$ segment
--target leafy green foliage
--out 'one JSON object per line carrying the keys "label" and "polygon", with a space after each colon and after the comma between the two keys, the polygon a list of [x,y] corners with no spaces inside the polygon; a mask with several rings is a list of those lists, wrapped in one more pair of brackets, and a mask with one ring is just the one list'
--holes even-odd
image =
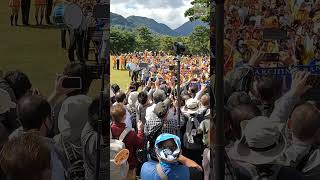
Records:
{"label": "leafy green foliage", "polygon": [[193,0],[191,3],[193,6],[186,11],[184,15],[190,19],[190,21],[194,21],[198,19],[203,20],[201,21],[209,23],[210,21],[210,0]]}
{"label": "leafy green foliage", "polygon": [[171,36],[166,36],[153,33],[146,27],[139,27],[132,31],[121,28],[112,25],[110,34],[111,50],[112,54],[128,53],[136,51],[144,52],[147,48],[150,51],[163,51],[170,54],[173,54],[172,46],[174,42],[180,42],[184,44],[187,48],[187,54],[209,54],[209,29],[204,26],[197,26],[194,30],[191,35],[187,36],[181,36],[177,37]]}

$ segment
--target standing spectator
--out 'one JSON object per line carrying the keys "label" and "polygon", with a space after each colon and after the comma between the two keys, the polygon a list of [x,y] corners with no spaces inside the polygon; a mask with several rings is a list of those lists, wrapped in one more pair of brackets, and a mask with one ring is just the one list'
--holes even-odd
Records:
{"label": "standing spectator", "polygon": [[[32,85],[27,75],[20,71],[14,70],[16,71],[10,71],[6,72],[3,78],[4,79],[0,78],[0,88],[8,92],[12,101],[14,102],[18,102],[21,98],[27,94],[33,93],[32,92]],[[14,130],[20,126],[20,124],[16,116],[16,109],[12,109],[6,113],[0,114],[0,120],[7,129],[8,133],[10,133]]]}
{"label": "standing spectator", "polygon": [[138,103],[136,108],[137,110],[136,115],[137,115],[136,119],[139,120],[141,120],[145,125],[146,119],[145,120],[146,113],[146,109],[148,108],[149,104],[148,100],[148,96],[146,92],[143,91],[138,94]]}
{"label": "standing spectator", "polygon": [[19,10],[20,6],[20,0],[9,0],[9,6],[11,9],[11,13],[10,18],[11,26],[13,26],[13,21],[15,21],[15,24],[17,27],[18,23]]}
{"label": "standing spectator", "polygon": [[[137,125],[138,133],[136,134],[132,129],[124,139],[123,141],[126,147],[129,151],[129,159],[128,157],[129,168],[128,179],[133,180],[135,179],[135,174],[136,176],[135,169],[138,165],[138,161],[136,156],[135,153],[138,148],[143,148],[144,142],[143,125],[141,121],[139,121]],[[115,139],[119,138],[120,135],[126,128],[125,120],[126,116],[126,112],[125,107],[121,104],[116,104],[111,107],[111,113],[112,121],[111,128],[112,138]]]}
{"label": "standing spectator", "polygon": [[55,158],[52,159],[54,173],[53,176],[54,179],[65,179],[65,171],[69,166],[65,159],[62,151],[55,143],[53,139],[49,138],[51,133],[51,129],[52,127],[50,121],[51,112],[51,108],[48,102],[43,98],[39,96],[35,95],[29,95],[31,96],[26,96],[22,98],[19,102],[18,107],[18,117],[21,122],[22,126],[15,130],[14,132],[10,134],[9,138],[10,140],[25,135],[23,134],[32,133],[40,137],[45,144],[49,149],[51,153]]}
{"label": "standing spectator", "polygon": [[182,179],[185,180],[189,180],[190,178],[189,170],[186,166],[178,164],[178,159],[181,154],[181,143],[180,138],[174,135],[168,134],[162,134],[156,139],[155,146],[154,144],[157,157],[159,162],[154,161],[150,161],[143,164],[141,171],[141,180],[156,180],[163,179],[178,180]]}
{"label": "standing spectator", "polygon": [[16,70],[14,71],[9,71],[5,73],[4,77],[3,77],[7,84],[10,86],[14,93],[15,97],[15,98],[17,101],[25,95],[32,92],[32,85],[30,80],[28,76],[24,73],[20,71]]}
{"label": "standing spectator", "polygon": [[[89,119],[82,131],[81,136],[81,142],[84,154],[83,154],[85,173],[85,180],[91,180],[95,178],[96,148],[97,136],[98,122],[100,107],[100,98],[94,99],[89,108]],[[109,172],[108,165],[109,159],[107,159],[109,151],[106,139],[109,131],[108,126],[107,120],[103,119],[101,139],[102,139],[101,146],[100,167],[100,180],[107,180],[109,176]],[[106,101],[106,97],[103,102],[105,102],[103,110],[103,117],[107,117],[106,111],[108,107]]]}
{"label": "standing spectator", "polygon": [[146,116],[145,118],[147,122],[151,117],[153,115],[153,111],[157,103],[164,101],[166,99],[166,95],[164,91],[160,89],[156,89],[158,90],[155,90],[153,94],[152,93],[153,104],[146,109]]}
{"label": "standing spectator", "polygon": [[[36,0],[35,3],[35,9],[36,7],[35,15],[36,25],[42,25],[43,18],[44,16],[44,12],[46,4],[46,0]],[[39,20],[39,10],[40,12],[40,23]]]}
{"label": "standing spectator", "polygon": [[136,131],[137,127],[136,111],[137,112],[136,106],[138,99],[138,92],[136,91],[132,92],[128,95],[128,105],[127,103],[126,108],[130,114],[130,115],[132,126]]}
{"label": "standing spectator", "polygon": [[144,129],[144,133],[150,140],[150,146],[148,149],[148,155],[149,153],[151,159],[153,160],[157,160],[154,150],[153,141],[156,139],[152,139],[151,136],[155,136],[156,137],[162,133],[168,133],[176,135],[180,135],[179,129],[177,123],[177,121],[173,119],[168,119],[168,114],[169,104],[171,103],[170,100],[166,100],[166,101],[158,103],[155,107],[154,109],[154,113],[146,123]]}
{"label": "standing spectator", "polygon": [[8,142],[4,145],[0,155],[1,167],[5,174],[8,180],[20,180],[24,179],[29,180],[53,180],[52,176],[55,172],[52,168],[51,160],[53,159],[50,152],[48,148],[39,137],[32,134],[28,134],[17,138],[15,138]]}
{"label": "standing spectator", "polygon": [[22,21],[23,25],[28,26],[29,24],[29,17],[31,2],[31,0],[21,0],[21,5],[22,17]]}
{"label": "standing spectator", "polygon": [[[63,100],[61,106],[55,126],[57,125],[60,133],[54,137],[58,144],[60,144],[63,148],[63,142],[72,144],[75,149],[73,150],[80,152],[82,151],[80,146],[81,144],[81,132],[88,120],[88,108],[91,104],[92,100],[87,94],[89,90],[92,80],[88,69],[86,65],[77,63],[75,64],[68,64],[65,68],[63,74],[64,76],[60,77],[60,80],[56,88],[58,91],[54,92],[50,99],[58,99],[62,96],[66,96]],[[67,91],[63,92],[62,82],[64,78],[69,77],[78,77],[81,79],[82,89],[67,89]]]}
{"label": "standing spectator", "polygon": [[126,111],[126,117],[125,121],[126,127],[132,129],[132,126],[131,115],[127,108],[125,106],[126,94],[120,91],[121,92],[116,93],[115,100],[117,101],[112,105],[120,104],[124,106]]}

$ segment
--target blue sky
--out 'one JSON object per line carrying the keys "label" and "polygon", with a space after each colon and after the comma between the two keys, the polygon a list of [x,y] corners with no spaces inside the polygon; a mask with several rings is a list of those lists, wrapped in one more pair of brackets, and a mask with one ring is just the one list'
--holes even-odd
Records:
{"label": "blue sky", "polygon": [[111,0],[111,12],[119,14],[125,17],[132,16],[130,15],[141,16],[146,17],[154,19],[159,23],[163,23],[174,29],[180,26],[184,23],[189,19],[184,17],[184,13],[191,5],[191,0]]}

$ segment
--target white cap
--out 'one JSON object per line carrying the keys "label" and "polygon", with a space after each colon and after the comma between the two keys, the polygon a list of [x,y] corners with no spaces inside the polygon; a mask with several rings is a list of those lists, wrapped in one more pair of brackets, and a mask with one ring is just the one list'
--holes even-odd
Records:
{"label": "white cap", "polygon": [[15,108],[17,104],[12,101],[10,96],[8,92],[2,89],[0,89],[0,114],[4,113],[8,111],[12,108]]}

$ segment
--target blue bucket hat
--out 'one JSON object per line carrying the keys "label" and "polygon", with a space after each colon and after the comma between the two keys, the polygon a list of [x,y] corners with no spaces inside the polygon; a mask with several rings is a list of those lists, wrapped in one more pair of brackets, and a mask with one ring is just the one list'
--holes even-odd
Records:
{"label": "blue bucket hat", "polygon": [[[179,137],[178,136],[166,133],[165,133],[158,136],[155,142],[155,149],[157,154],[160,158],[169,162],[175,162],[180,154],[181,152],[181,142]],[[168,149],[164,149],[159,147],[159,143],[169,140],[171,139],[174,140],[175,143],[177,147],[177,149],[172,152],[172,150]]]}

